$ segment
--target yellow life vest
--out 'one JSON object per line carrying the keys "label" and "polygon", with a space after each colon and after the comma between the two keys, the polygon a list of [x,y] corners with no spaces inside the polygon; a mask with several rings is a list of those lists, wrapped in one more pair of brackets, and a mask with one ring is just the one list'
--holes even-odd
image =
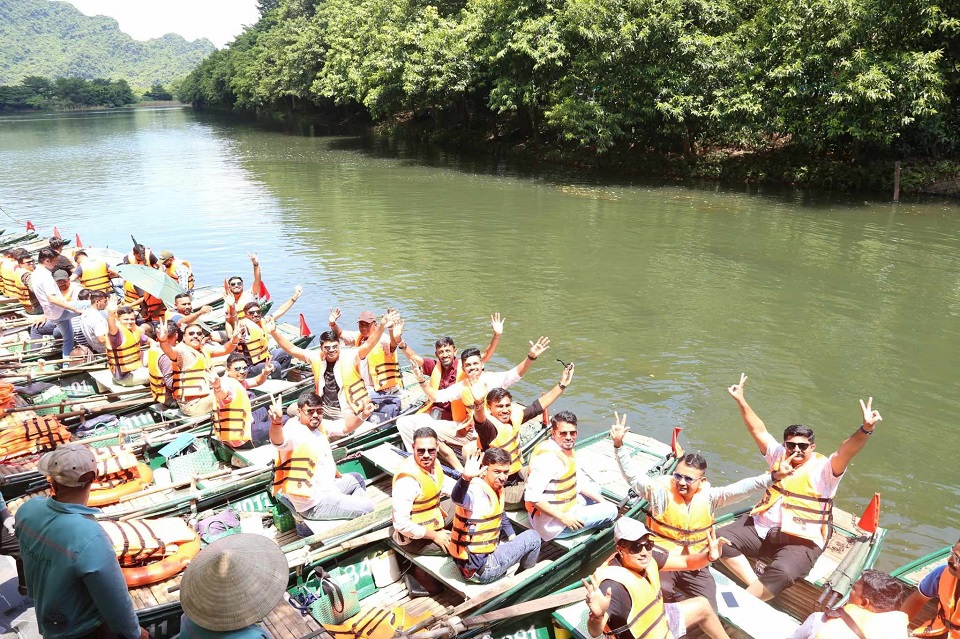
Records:
{"label": "yellow life vest", "polygon": [[443,472],[439,463],[434,464],[433,474],[428,474],[416,463],[416,459],[411,456],[402,461],[393,479],[393,486],[398,479],[405,476],[414,478],[419,483],[421,490],[420,494],[414,501],[410,516],[411,522],[425,527],[432,530],[438,530],[444,527],[445,515],[440,506],[441,495],[440,490],[443,483]]}
{"label": "yellow life vest", "polygon": [[631,599],[627,622],[623,627],[611,629],[608,624],[604,629],[604,635],[610,637],[627,633],[636,639],[674,639],[668,625],[660,585],[659,571],[655,560],[650,561],[643,577],[617,564],[612,564],[612,558],[599,567],[592,577],[598,585],[607,580],[615,581],[625,588]]}
{"label": "yellow life vest", "polygon": [[[341,367],[342,389],[346,403],[355,414],[360,415],[364,407],[370,400],[366,385],[361,375],[355,356],[345,357],[342,353],[338,362]],[[322,379],[318,382],[322,387]]]}
{"label": "yellow life vest", "polygon": [[397,360],[396,353],[384,348],[382,343],[377,343],[367,356],[366,360],[373,388],[378,391],[382,391],[399,386],[401,382],[400,366]]}
{"label": "yellow life vest", "polygon": [[497,435],[490,443],[489,447],[501,447],[511,455],[511,463],[509,471],[511,475],[518,472],[522,469],[523,463],[520,453],[520,432],[523,421],[523,409],[514,403],[511,408],[510,424],[503,424],[497,419],[491,419],[497,430]]}
{"label": "yellow life vest", "polygon": [[99,522],[110,540],[118,560],[122,566],[133,566],[140,565],[149,560],[161,559],[178,551],[178,545],[191,541],[195,536],[194,531],[180,518],[164,518],[161,519],[121,521],[103,520]]}
{"label": "yellow life vest", "polygon": [[647,526],[656,536],[656,546],[670,554],[685,554],[702,552],[708,548],[707,533],[713,527],[714,521],[709,496],[709,484],[705,478],[699,482],[698,489],[688,505],[677,490],[675,483],[671,477],[663,476],[653,480],[661,485],[666,493],[666,509],[657,516],[649,514],[647,518]]}
{"label": "yellow life vest", "polygon": [[94,260],[88,257],[81,265],[81,271],[80,282],[82,287],[90,290],[110,292],[112,288],[106,262],[98,260]]}
{"label": "yellow life vest", "polygon": [[499,541],[504,505],[504,495],[502,491],[498,494],[487,482],[480,478],[474,478],[471,483],[480,486],[487,497],[486,503],[477,510],[469,511],[460,505],[456,505],[449,549],[450,554],[455,558],[466,561],[471,553],[478,555],[494,553]]}
{"label": "yellow life vest", "polygon": [[213,365],[210,356],[203,350],[198,351],[184,344],[180,351],[181,365],[185,357],[184,352],[191,350],[194,356],[193,361],[179,370],[173,369],[173,392],[176,399],[181,402],[185,402],[208,395],[211,391],[207,380],[206,371]]}
{"label": "yellow life vest", "polygon": [[5,257],[0,257],[0,291],[6,297],[18,297],[15,282],[15,273],[18,266],[16,260]]}
{"label": "yellow life vest", "polygon": [[164,354],[162,350],[159,346],[151,346],[148,352],[148,359],[147,363],[149,375],[149,385],[153,401],[163,404],[167,403],[168,399],[167,388],[164,382],[163,374],[159,366],[159,359]]}
{"label": "yellow life vest", "polygon": [[[136,290],[133,284],[125,281],[123,286],[124,294],[124,304],[128,305],[139,299],[140,295]],[[132,251],[127,257],[128,264],[139,265],[145,265],[145,262],[136,257]]]}
{"label": "yellow life vest", "polygon": [[33,272],[21,266],[18,265],[14,272],[14,276],[12,296],[17,297],[21,304],[29,311],[33,310],[33,301],[31,297],[31,293],[30,288],[23,283],[23,277],[27,274]]}
{"label": "yellow life vest", "polygon": [[240,320],[239,326],[246,327],[248,334],[246,342],[239,345],[242,353],[249,359],[251,364],[255,365],[265,361],[269,352],[269,338],[267,333],[263,328],[260,322],[255,322],[249,319]]}
{"label": "yellow life vest", "polygon": [[[467,418],[467,411],[462,399],[455,399],[450,402],[450,407],[452,415],[453,421],[462,422]],[[442,376],[441,364],[438,360],[433,369],[429,378],[429,386],[435,390],[439,390]],[[457,371],[456,383],[466,378],[461,366],[459,360],[455,359],[452,364]],[[422,408],[418,410],[418,413],[426,413],[433,407],[433,403],[427,401]]]}
{"label": "yellow life vest", "polygon": [[[908,619],[905,613],[898,611],[891,611],[879,613],[872,612],[854,604],[846,604],[843,609],[860,629],[864,635],[870,639],[902,639],[908,636]],[[830,616],[819,628],[813,639],[859,639],[857,634],[852,630],[842,618]]]}
{"label": "yellow life vest", "polygon": [[913,636],[930,637],[942,637],[946,639],[960,639],[960,596],[958,578],[951,574],[948,567],[941,574],[938,584],[938,610],[934,618],[913,632]]}
{"label": "yellow life vest", "polygon": [[286,495],[303,498],[310,498],[314,495],[313,487],[316,483],[331,482],[341,474],[336,470],[333,477],[316,477],[315,473],[321,455],[327,455],[332,462],[332,456],[328,439],[322,431],[318,431],[318,436],[313,436],[299,443],[291,449],[279,449],[275,467],[273,489],[274,495],[279,491]]}
{"label": "yellow life vest", "polygon": [[194,278],[191,266],[188,261],[175,258],[171,264],[170,267],[166,268],[164,272],[176,282],[180,283],[176,272],[180,265],[185,265],[189,269],[188,282],[186,286],[187,290],[194,290]]}
{"label": "yellow life vest", "polygon": [[233,394],[233,399],[225,406],[218,405],[213,433],[216,439],[235,445],[243,445],[251,440],[252,411],[249,397],[242,383],[230,377],[226,377],[221,380],[222,390]]}
{"label": "yellow life vest", "polygon": [[112,347],[112,339],[108,336],[106,353],[108,366],[117,379],[127,373],[137,370],[142,366],[141,353],[141,330],[137,327],[131,331],[117,321],[117,327],[122,339],[119,348]]}
{"label": "yellow life vest", "polygon": [[816,488],[816,482],[823,469],[823,464],[830,462],[827,457],[815,452],[812,458],[805,463],[795,472],[769,487],[760,503],[751,510],[751,515],[757,515],[770,509],[778,500],[782,501],[782,515],[781,530],[785,533],[813,541],[823,547],[828,536],[832,518],[833,499],[820,496]]}
{"label": "yellow life vest", "polygon": [[[552,455],[560,460],[565,466],[561,475],[550,480],[543,492],[548,503],[555,506],[562,512],[568,512],[577,506],[577,470],[574,456],[565,454],[551,438],[538,444],[530,456],[529,463],[532,469],[539,459],[543,460],[545,455]],[[525,501],[525,506],[529,514],[533,516],[539,512],[535,502]]]}

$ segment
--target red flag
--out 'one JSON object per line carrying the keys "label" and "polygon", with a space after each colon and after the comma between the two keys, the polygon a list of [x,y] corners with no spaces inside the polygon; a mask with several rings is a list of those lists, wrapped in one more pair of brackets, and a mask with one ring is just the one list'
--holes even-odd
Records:
{"label": "red flag", "polygon": [[261,280],[260,284],[260,288],[258,296],[260,300],[269,301],[270,299],[270,294],[267,289],[264,282]]}
{"label": "red flag", "polygon": [[61,238],[61,236],[56,226],[53,229],[53,237],[56,238]]}
{"label": "red flag", "polygon": [[311,332],[305,320],[304,316],[301,312],[299,315],[299,325],[300,335],[305,337],[311,335]]}
{"label": "red flag", "polygon": [[36,230],[34,225],[33,224],[29,219],[26,224],[26,231],[34,231]]}
{"label": "red flag", "polygon": [[76,248],[83,248],[83,246],[80,238],[78,232],[75,236],[75,242]]}
{"label": "red flag", "polygon": [[673,433],[672,437],[671,448],[676,458],[681,458],[684,454],[683,448],[679,445],[678,440],[679,433],[683,430],[682,427],[674,427]]}
{"label": "red flag", "polygon": [[875,533],[879,525],[880,497],[880,493],[875,493],[863,514],[857,524],[860,529],[866,532]]}

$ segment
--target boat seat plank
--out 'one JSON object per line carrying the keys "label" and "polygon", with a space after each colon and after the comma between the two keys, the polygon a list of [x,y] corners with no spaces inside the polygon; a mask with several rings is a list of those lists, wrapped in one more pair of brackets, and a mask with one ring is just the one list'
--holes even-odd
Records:
{"label": "boat seat plank", "polygon": [[275,462],[277,455],[277,447],[272,444],[268,443],[252,449],[238,450],[233,451],[233,456],[250,466],[266,467]]}
{"label": "boat seat plank", "polygon": [[268,379],[260,385],[251,388],[249,389],[258,395],[275,395],[284,393],[297,386],[297,382],[291,382],[286,380]]}
{"label": "boat seat plank", "polygon": [[366,450],[361,453],[362,457],[382,471],[392,476],[403,461],[404,457],[397,453],[397,449],[392,444],[382,444],[373,448]]}
{"label": "boat seat plank", "polygon": [[717,585],[717,599],[719,616],[733,625],[752,636],[767,639],[787,639],[799,626],[798,622],[787,614],[776,609],[750,594],[723,574],[713,569],[709,569]]}
{"label": "boat seat plank", "polygon": [[127,386],[115,384],[112,372],[108,369],[88,371],[88,373],[96,382],[101,392],[122,392],[131,390],[133,388],[146,388],[146,384],[141,385]]}
{"label": "boat seat plank", "polygon": [[[568,538],[560,539],[556,538],[550,541],[568,550],[577,547],[590,537],[590,533],[596,531],[592,529],[583,532],[585,533]],[[526,529],[531,529],[529,515],[525,509],[514,511],[506,511],[507,517],[514,523]]]}

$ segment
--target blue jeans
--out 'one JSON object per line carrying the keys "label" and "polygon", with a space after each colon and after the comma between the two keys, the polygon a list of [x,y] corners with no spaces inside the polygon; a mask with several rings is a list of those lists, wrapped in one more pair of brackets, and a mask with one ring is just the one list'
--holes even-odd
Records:
{"label": "blue jeans", "polygon": [[566,528],[555,538],[560,539],[572,537],[593,529],[602,528],[609,526],[616,520],[618,513],[616,505],[610,502],[604,501],[598,502],[588,499],[586,505],[579,505],[575,510],[577,518],[583,522],[583,527],[577,530],[573,530]]}
{"label": "blue jeans", "polygon": [[57,328],[62,335],[62,359],[68,359],[74,347],[74,334],[71,320],[80,315],[71,311],[63,310],[60,317],[54,321]]}
{"label": "blue jeans", "polygon": [[484,565],[468,580],[481,584],[488,584],[499,579],[514,565],[520,563],[519,570],[526,570],[535,566],[540,552],[541,539],[538,533],[528,529],[511,540],[499,543],[495,551],[487,556]]}

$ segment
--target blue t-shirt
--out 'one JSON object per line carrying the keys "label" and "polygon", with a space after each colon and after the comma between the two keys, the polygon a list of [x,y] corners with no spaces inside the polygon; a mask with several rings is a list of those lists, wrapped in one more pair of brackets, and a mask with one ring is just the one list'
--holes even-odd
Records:
{"label": "blue t-shirt", "polygon": [[937,598],[940,578],[947,566],[943,565],[935,569],[931,572],[927,574],[919,584],[918,588],[921,594],[928,598]]}
{"label": "blue t-shirt", "polygon": [[181,618],[181,629],[179,635],[179,639],[272,639],[271,634],[258,624],[254,624],[240,629],[229,631],[214,631],[208,630],[197,625],[193,622],[184,614]]}

